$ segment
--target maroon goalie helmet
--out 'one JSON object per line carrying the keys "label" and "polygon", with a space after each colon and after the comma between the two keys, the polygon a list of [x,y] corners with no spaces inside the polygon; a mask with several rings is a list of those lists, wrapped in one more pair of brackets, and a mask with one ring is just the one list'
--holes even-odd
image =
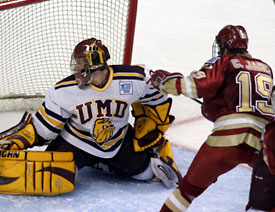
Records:
{"label": "maroon goalie helmet", "polygon": [[77,44],[74,49],[73,52],[70,65],[71,69],[75,74],[80,87],[82,87],[85,85],[90,83],[91,79],[91,74],[96,71],[99,70],[104,70],[107,66],[107,60],[110,59],[110,55],[108,50],[107,47],[102,44],[101,40],[97,40],[96,38],[92,38],[90,39],[84,40]]}
{"label": "maroon goalie helmet", "polygon": [[216,37],[213,46],[212,52],[213,56],[219,56],[224,54],[225,49],[231,49],[229,50],[236,49],[247,49],[248,47],[248,36],[246,31],[244,27],[239,25],[236,26],[232,25],[228,25],[223,28],[220,31]]}

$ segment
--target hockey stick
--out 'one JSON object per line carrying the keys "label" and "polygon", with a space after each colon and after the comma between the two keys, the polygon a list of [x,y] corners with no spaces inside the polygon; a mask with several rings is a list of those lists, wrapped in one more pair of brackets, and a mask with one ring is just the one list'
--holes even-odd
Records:
{"label": "hockey stick", "polygon": [[191,98],[192,100],[202,105],[203,103],[203,102],[195,98]]}

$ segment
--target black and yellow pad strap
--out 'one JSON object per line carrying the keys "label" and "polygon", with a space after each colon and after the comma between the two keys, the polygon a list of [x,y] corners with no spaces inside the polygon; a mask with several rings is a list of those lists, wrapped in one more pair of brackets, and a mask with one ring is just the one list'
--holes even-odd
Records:
{"label": "black and yellow pad strap", "polygon": [[33,151],[11,150],[2,150],[0,153],[0,193],[15,194],[40,195],[56,195],[73,191],[75,182],[75,165],[72,152],[51,152]]}
{"label": "black and yellow pad strap", "polygon": [[169,115],[170,110],[172,102],[172,98],[169,98],[163,103],[155,106],[143,105],[138,101],[132,104],[133,109],[132,113],[135,118],[134,128],[135,130],[135,138],[133,139],[135,152],[142,151],[148,148],[153,147],[160,146],[163,142],[163,138],[162,140],[163,135],[171,125],[175,118],[171,115]]}

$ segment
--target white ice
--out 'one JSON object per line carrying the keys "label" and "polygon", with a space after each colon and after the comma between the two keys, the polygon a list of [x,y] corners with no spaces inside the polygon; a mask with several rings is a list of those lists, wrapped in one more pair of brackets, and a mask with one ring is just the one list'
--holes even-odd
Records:
{"label": "white ice", "polygon": [[[215,36],[222,27],[228,24],[242,25],[246,28],[249,38],[249,50],[252,55],[267,62],[271,67],[275,68],[274,54],[275,50],[275,8],[272,0],[170,0],[140,0],[139,3],[132,63],[137,64],[143,63],[154,69],[182,72],[186,76],[192,71],[200,68],[204,62],[211,58],[211,49]],[[86,168],[80,171],[75,191],[71,193],[54,197],[0,195],[0,211],[8,210],[29,211],[82,212],[86,211],[99,212],[125,211],[130,212],[152,212],[159,211],[163,203],[176,186],[167,189],[161,184],[140,182],[130,179],[123,179],[104,174],[95,173]],[[176,121],[168,131],[167,136],[174,145],[175,160],[184,175],[197,150],[211,132],[213,124],[203,118],[200,114],[200,105],[183,96],[173,98],[174,102],[172,112],[176,117]],[[216,183],[210,186],[208,190],[192,203],[189,212],[219,212],[244,211],[245,206],[248,198],[251,170],[245,166],[240,166],[220,177]],[[0,113],[0,132],[18,123],[24,111]]]}

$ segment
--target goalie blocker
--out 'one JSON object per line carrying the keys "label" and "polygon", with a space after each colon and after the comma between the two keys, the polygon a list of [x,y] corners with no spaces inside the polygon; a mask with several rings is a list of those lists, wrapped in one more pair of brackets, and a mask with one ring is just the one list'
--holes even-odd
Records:
{"label": "goalie blocker", "polygon": [[69,152],[53,152],[10,150],[2,150],[0,153],[0,193],[15,194],[42,195],[56,195],[73,191],[75,182],[75,166],[73,158],[73,153]]}
{"label": "goalie blocker", "polygon": [[157,147],[164,143],[164,139],[163,135],[171,125],[175,118],[171,115],[169,115],[170,110],[172,102],[172,98],[168,98],[167,101],[159,105],[155,106],[143,105],[138,102],[132,104],[133,109],[132,114],[135,118],[134,129],[135,129],[134,148],[136,152],[140,151],[144,151],[145,149],[153,147]]}
{"label": "goalie blocker", "polygon": [[132,113],[135,118],[134,128],[135,130],[135,136],[133,140],[134,145],[134,149],[136,152],[143,151],[150,148],[151,149],[153,148],[156,152],[155,157],[151,158],[151,162],[153,171],[155,175],[164,183],[166,187],[170,187],[171,184],[178,183],[182,178],[181,174],[175,163],[172,151],[171,143],[164,137],[164,133],[168,130],[175,118],[169,114],[172,102],[172,98],[168,98],[165,102],[157,106],[143,105],[138,102],[136,102],[132,105],[133,109]]}

